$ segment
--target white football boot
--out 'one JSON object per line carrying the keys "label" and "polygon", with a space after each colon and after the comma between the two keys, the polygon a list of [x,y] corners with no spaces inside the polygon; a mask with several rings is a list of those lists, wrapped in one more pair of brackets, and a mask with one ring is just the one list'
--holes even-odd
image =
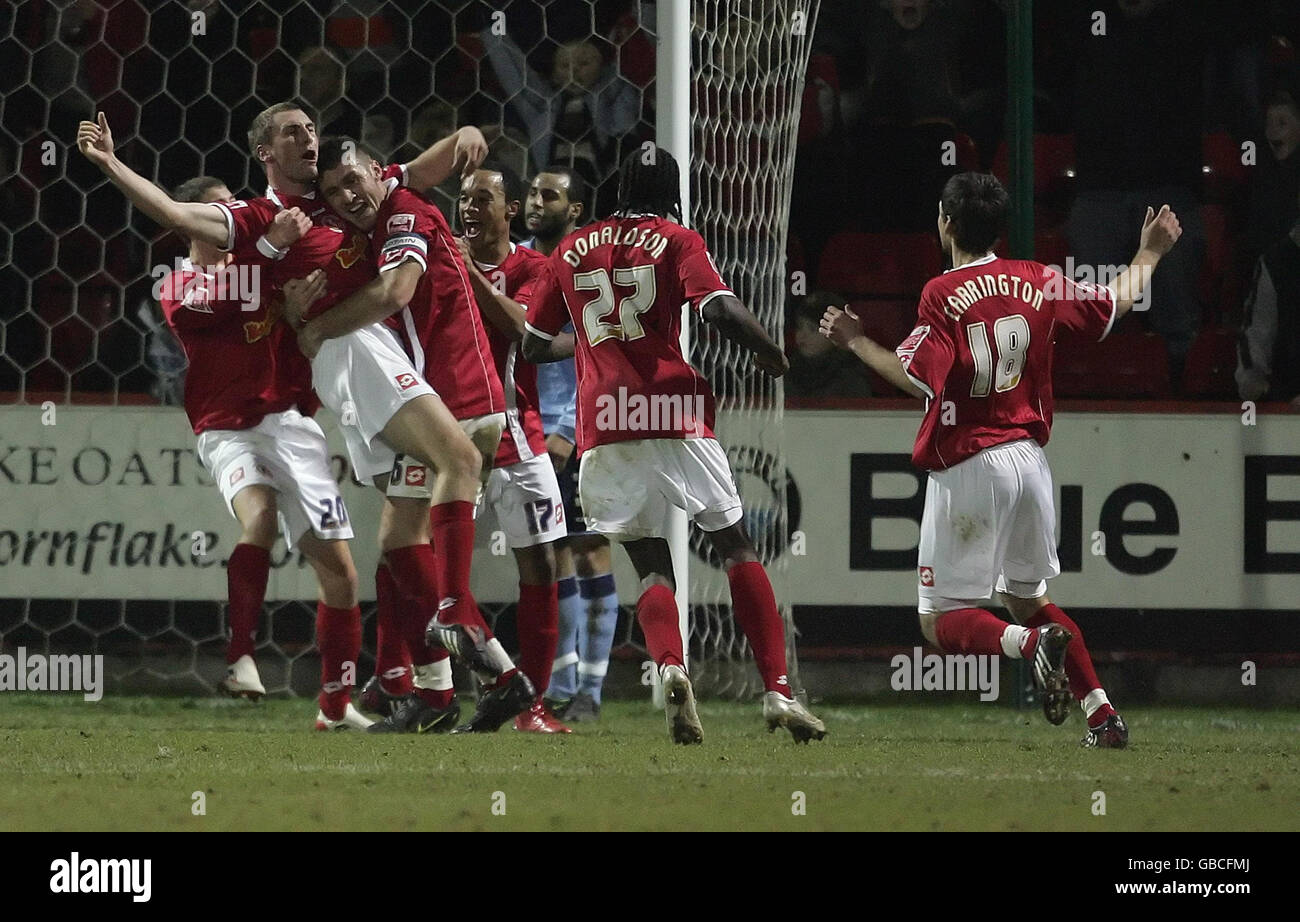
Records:
{"label": "white football boot", "polygon": [[671,664],[661,667],[661,683],[664,695],[666,720],[670,736],[675,743],[686,744],[702,743],[703,739],[702,727],[697,713],[695,699],[691,683],[685,671],[681,666]]}
{"label": "white football boot", "polygon": [[315,730],[320,731],[343,730],[350,729],[367,730],[374,722],[360,713],[349,700],[343,716],[337,720],[332,720],[326,717],[323,711],[318,710],[315,725]]}
{"label": "white football boot", "polygon": [[227,675],[218,682],[218,688],[221,693],[231,697],[243,697],[255,702],[265,695],[265,689],[252,656],[244,655],[227,667]]}
{"label": "white football boot", "polygon": [[774,732],[779,726],[789,730],[796,742],[806,743],[813,739],[822,740],[826,734],[825,724],[813,715],[805,706],[796,699],[788,698],[776,691],[766,691],[763,701],[763,715],[767,723],[769,732]]}

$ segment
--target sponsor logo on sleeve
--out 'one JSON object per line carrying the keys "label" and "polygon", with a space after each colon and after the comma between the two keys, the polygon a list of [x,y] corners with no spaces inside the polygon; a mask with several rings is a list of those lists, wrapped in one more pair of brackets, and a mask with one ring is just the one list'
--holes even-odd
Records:
{"label": "sponsor logo on sleeve", "polygon": [[245,468],[241,466],[230,473],[229,485],[233,486],[243,480],[245,476]]}
{"label": "sponsor logo on sleeve", "polygon": [[415,215],[408,213],[402,213],[390,216],[387,223],[387,232],[391,234],[395,233],[410,232],[414,230]]}

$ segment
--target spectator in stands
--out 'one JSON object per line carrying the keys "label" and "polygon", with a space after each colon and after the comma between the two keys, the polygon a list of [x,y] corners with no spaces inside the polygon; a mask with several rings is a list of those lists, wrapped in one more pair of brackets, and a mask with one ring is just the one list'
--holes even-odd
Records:
{"label": "spectator in stands", "polygon": [[865,366],[850,353],[837,348],[819,332],[820,321],[829,306],[843,307],[847,300],[841,295],[826,291],[815,291],[801,298],[795,313],[794,353],[790,358],[790,368],[784,377],[785,395],[790,398],[817,398],[828,397],[861,398],[871,396],[870,381],[864,372]]}
{"label": "spectator in stands", "polygon": [[1258,261],[1251,291],[1246,301],[1244,326],[1239,343],[1236,380],[1242,400],[1287,400],[1300,409],[1300,219],[1297,219],[1287,234],[1273,244]]}
{"label": "spectator in stands", "polygon": [[1265,133],[1267,152],[1259,151],[1258,167],[1252,171],[1251,210],[1248,234],[1248,248],[1252,257],[1263,253],[1288,232],[1300,212],[1297,208],[1297,196],[1300,192],[1300,101],[1290,90],[1280,89],[1271,93],[1266,102]]}
{"label": "spectator in stands", "polygon": [[616,67],[606,61],[594,39],[569,41],[556,48],[549,77],[544,78],[530,66],[523,52],[508,36],[495,34],[489,29],[479,34],[493,70],[510,105],[527,128],[533,163],[542,164],[561,162],[577,168],[589,182],[598,184],[617,167],[618,140],[635,126],[641,109],[640,91],[619,75]]}
{"label": "spectator in stands", "polygon": [[326,48],[308,48],[298,57],[297,94],[315,115],[317,131],[320,136],[337,135],[360,136],[361,130],[362,112],[346,98],[345,68]]}
{"label": "spectator in stands", "polygon": [[1205,37],[1204,12],[1197,5],[1158,0],[1113,0],[1097,4],[1106,15],[1106,36],[1094,37],[1084,27],[1075,48],[1074,118],[1077,144],[1077,195],[1068,219],[1067,232],[1076,262],[1094,267],[1123,266],[1137,245],[1136,235],[1116,234],[1115,228],[1138,228],[1147,206],[1168,203],[1179,216],[1184,231],[1180,244],[1162,261],[1151,283],[1151,310],[1145,315],[1148,326],[1163,337],[1173,380],[1180,382],[1184,363],[1200,323],[1198,276],[1204,254],[1204,228],[1200,217],[1202,94]]}

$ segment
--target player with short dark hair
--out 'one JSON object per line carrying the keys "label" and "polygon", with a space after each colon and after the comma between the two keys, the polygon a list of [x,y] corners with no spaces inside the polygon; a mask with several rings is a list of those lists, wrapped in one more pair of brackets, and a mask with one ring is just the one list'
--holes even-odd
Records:
{"label": "player with short dark hair", "polygon": [[526,309],[535,279],[546,259],[538,252],[511,243],[509,229],[525,195],[518,177],[505,165],[489,162],[463,180],[457,208],[463,235],[456,240],[466,266],[477,303],[485,319],[496,368],[505,388],[507,425],[484,496],[485,503],[493,508],[514,554],[519,573],[518,635],[521,667],[538,693],[529,710],[516,716],[515,729],[542,733],[569,732],[543,702],[541,693],[548,685],[555,656],[559,627],[555,545],[566,533],[565,509],[553,467],[547,453],[538,406],[537,367],[519,355]]}
{"label": "player with short dark hair", "polygon": [[[559,608],[559,637],[550,682],[545,694],[548,706],[570,723],[599,720],[604,681],[618,623],[619,601],[614,579],[610,542],[606,537],[590,530],[583,517],[577,491],[578,466],[576,429],[577,380],[575,362],[572,358],[537,366],[538,395],[547,449],[554,465],[564,503],[567,534],[556,546]],[[519,244],[547,255],[586,218],[588,187],[581,174],[566,165],[553,165],[538,173],[530,184],[525,205],[525,226],[534,235]]]}
{"label": "player with short dark hair", "polygon": [[[438,502],[432,513],[433,548],[423,545],[437,571],[433,593],[405,593],[409,598],[438,597],[437,611],[427,623],[426,640],[463,658],[487,688],[472,718],[453,732],[490,732],[532,705],[535,695],[530,679],[514,665],[481,616],[469,587],[475,508],[507,422],[505,400],[484,325],[470,287],[468,274],[445,218],[429,200],[402,185],[400,173],[385,168],[351,138],[334,137],[320,143],[320,191],[330,206],[350,224],[367,234],[379,274],[375,280],[303,326],[298,340],[305,353],[324,355],[357,331],[381,323],[395,331],[406,354],[426,379],[453,423],[442,435],[465,443],[475,454],[474,490]],[[440,465],[425,458],[397,455],[388,495],[414,496],[425,488],[431,468],[441,477]],[[376,728],[393,731],[412,730],[429,703],[412,698]],[[415,656],[417,643],[408,635],[407,650]]]}
{"label": "player with short dark hair", "polygon": [[751,352],[760,370],[779,377],[789,367],[782,351],[722,280],[700,235],[668,219],[681,214],[678,164],[667,150],[656,148],[636,151],[623,162],[616,214],[567,236],[551,255],[529,307],[523,354],[530,360],[544,363],[562,356],[557,337],[570,317],[575,327],[579,384],[578,433],[581,462],[578,488],[589,527],[622,542],[643,583],[636,613],[663,684],[670,737],[677,743],[701,743],[703,736],[684,659],[670,548],[666,538],[671,506],[681,507],[710,538],[728,573],[735,617],[749,641],[766,688],[762,710],[771,730],[784,725],[798,741],[824,737],[825,726],[791,695],[786,669],[784,628],[767,575],[742,524],[743,509],[726,455],[713,434],[714,397],[706,380],[684,359],[679,344],[682,304],[687,303],[726,338]]}
{"label": "player with short dark hair", "polygon": [[[1056,725],[1066,721],[1070,695],[1079,701],[1089,723],[1083,745],[1118,748],[1127,744],[1128,729],[1099,683],[1077,624],[1047,596],[1047,581],[1059,575],[1052,476],[1042,449],[1050,435],[1053,406],[1051,371],[1054,339],[1059,326],[1098,340],[1105,337],[1141,294],[1157,264],[1182,234],[1176,215],[1166,205],[1157,213],[1148,207],[1136,256],[1109,288],[1077,283],[1034,261],[1001,259],[992,252],[1006,214],[1007,196],[997,179],[987,174],[963,173],[951,178],[944,188],[936,224],[954,267],[924,286],[915,330],[892,352],[863,335],[856,315],[832,306],[825,314],[821,331],[904,392],[926,400],[926,410],[913,451],[914,464],[930,471],[921,528],[918,570],[919,618],[924,637],[948,653],[1003,655],[1029,661],[1048,721]],[[976,606],[997,591],[1017,624],[1011,624]]]}

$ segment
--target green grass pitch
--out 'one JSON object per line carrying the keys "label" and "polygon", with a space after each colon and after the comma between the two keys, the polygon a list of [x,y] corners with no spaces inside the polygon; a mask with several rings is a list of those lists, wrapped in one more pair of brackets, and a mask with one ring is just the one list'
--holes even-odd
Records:
{"label": "green grass pitch", "polygon": [[[705,745],[686,749],[669,743],[662,716],[646,703],[609,702],[601,720],[566,737],[530,737],[507,728],[490,737],[388,736],[310,732],[315,707],[309,700],[248,702],[129,697],[86,703],[75,697],[7,694],[0,698],[0,830],[1300,830],[1300,712],[1156,708],[1125,711],[1133,741],[1128,751],[1081,750],[1082,718],[1051,728],[1038,713],[973,704],[817,706],[831,733],[826,741],[799,747],[786,734],[768,735],[756,704],[702,702]],[[194,792],[203,792],[205,815],[194,815]],[[1098,790],[1104,794],[1105,815],[1095,815]]]}

